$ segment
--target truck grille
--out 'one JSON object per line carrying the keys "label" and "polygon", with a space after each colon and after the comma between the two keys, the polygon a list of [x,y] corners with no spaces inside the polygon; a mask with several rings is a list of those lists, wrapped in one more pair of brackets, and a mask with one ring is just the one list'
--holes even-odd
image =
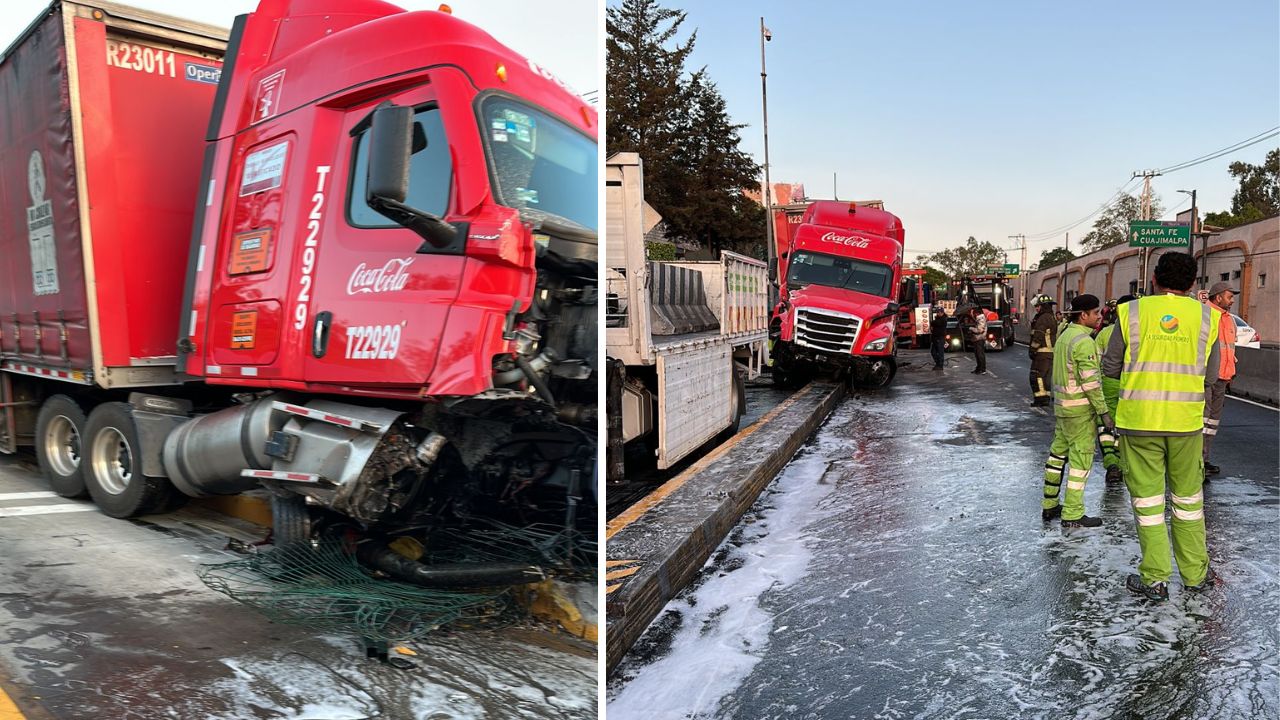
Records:
{"label": "truck grille", "polygon": [[846,354],[851,353],[862,321],[855,316],[834,311],[811,308],[796,308],[795,340],[797,344],[833,353]]}

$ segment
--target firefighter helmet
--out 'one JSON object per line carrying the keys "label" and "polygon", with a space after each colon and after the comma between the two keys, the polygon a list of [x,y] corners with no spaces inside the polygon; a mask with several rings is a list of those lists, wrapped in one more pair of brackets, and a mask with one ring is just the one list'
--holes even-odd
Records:
{"label": "firefighter helmet", "polygon": [[1057,305],[1056,300],[1045,294],[1041,294],[1034,298],[1033,305],[1037,307],[1044,305]]}

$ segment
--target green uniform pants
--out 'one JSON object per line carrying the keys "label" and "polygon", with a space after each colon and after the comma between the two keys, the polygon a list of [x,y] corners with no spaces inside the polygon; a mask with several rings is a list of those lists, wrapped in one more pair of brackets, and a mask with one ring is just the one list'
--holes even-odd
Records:
{"label": "green uniform pants", "polygon": [[1113,467],[1120,467],[1120,461],[1116,436],[1112,433],[1108,433],[1103,425],[1097,427],[1098,439],[1102,452],[1102,463],[1105,469],[1110,469]]}
{"label": "green uniform pants", "polygon": [[1045,468],[1042,508],[1050,509],[1058,505],[1058,497],[1064,480],[1067,487],[1063,501],[1062,520],[1076,520],[1084,515],[1084,492],[1087,479],[1093,463],[1095,440],[1095,417],[1091,414],[1074,417],[1057,417],[1054,436]]}
{"label": "green uniform pants", "polygon": [[[1202,434],[1190,436],[1120,436],[1120,451],[1126,483],[1134,510],[1142,555],[1139,570],[1143,583],[1166,582],[1171,575],[1170,534],[1172,538],[1172,553],[1184,585],[1199,585],[1205,578],[1209,562],[1203,513],[1203,483]],[[1166,530],[1165,509],[1166,473],[1173,507],[1170,530]]]}

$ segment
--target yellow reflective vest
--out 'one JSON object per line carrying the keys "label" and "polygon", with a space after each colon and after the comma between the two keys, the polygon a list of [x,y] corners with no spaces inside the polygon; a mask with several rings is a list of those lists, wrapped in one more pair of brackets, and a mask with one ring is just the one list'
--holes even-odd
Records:
{"label": "yellow reflective vest", "polygon": [[1204,385],[1208,356],[1217,338],[1221,312],[1190,297],[1167,294],[1146,297],[1118,306],[1116,325],[1125,342],[1124,364],[1121,375],[1119,401],[1115,419],[1117,427],[1123,430],[1149,431],[1170,434],[1195,434],[1203,430]]}

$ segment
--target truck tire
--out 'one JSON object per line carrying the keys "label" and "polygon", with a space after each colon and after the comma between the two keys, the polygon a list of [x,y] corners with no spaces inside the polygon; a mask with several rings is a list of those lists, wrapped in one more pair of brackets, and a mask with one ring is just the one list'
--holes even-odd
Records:
{"label": "truck tire", "polygon": [[84,467],[82,463],[82,447],[86,423],[84,412],[76,402],[66,395],[58,394],[47,398],[42,405],[37,418],[35,438],[35,447],[38,463],[53,492],[63,497],[72,498],[84,497],[87,493],[84,478]]}
{"label": "truck tire", "polygon": [[304,497],[293,493],[284,495],[272,491],[271,496],[271,505],[273,525],[273,544],[278,548],[301,546],[309,544],[311,537],[311,517]]}
{"label": "truck tire", "polygon": [[886,387],[890,384],[896,375],[896,360],[893,356],[870,362],[862,383],[868,388],[875,389]]}
{"label": "truck tire", "polygon": [[102,512],[110,517],[127,518],[162,511],[174,501],[173,495],[178,493],[167,478],[144,476],[141,465],[141,446],[130,406],[122,402],[111,402],[100,405],[91,412],[85,427],[84,480],[89,494]]}
{"label": "truck tire", "polygon": [[732,369],[732,397],[733,403],[731,423],[721,435],[726,439],[734,435],[739,431],[742,419],[745,413],[746,398],[745,393],[745,380],[731,361]]}

